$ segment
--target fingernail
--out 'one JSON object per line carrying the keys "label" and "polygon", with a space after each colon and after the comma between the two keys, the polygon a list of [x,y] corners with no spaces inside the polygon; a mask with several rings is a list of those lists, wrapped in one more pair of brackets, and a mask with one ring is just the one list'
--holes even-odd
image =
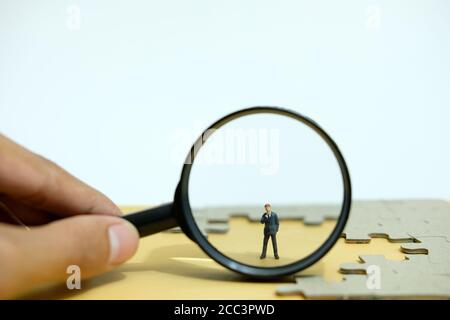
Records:
{"label": "fingernail", "polygon": [[137,231],[132,225],[127,222],[111,225],[108,230],[109,240],[110,245],[109,262],[110,265],[115,265],[120,264],[131,258],[137,250],[139,240],[139,236]]}

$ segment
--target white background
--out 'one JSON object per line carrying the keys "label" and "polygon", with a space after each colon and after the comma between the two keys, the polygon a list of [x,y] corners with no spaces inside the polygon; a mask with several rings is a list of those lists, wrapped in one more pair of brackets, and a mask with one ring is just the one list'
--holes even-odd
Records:
{"label": "white background", "polygon": [[[449,142],[450,130],[450,2],[446,0],[324,1],[250,1],[174,0],[164,1],[60,0],[48,1],[0,0],[0,131],[29,148],[55,161],[77,176],[96,187],[120,204],[156,204],[171,199],[184,160],[173,156],[174,139],[181,130],[194,137],[214,120],[239,108],[256,105],[276,105],[292,108],[313,118],[334,137],[347,159],[353,182],[355,198],[450,198]],[[80,24],[74,23],[73,12],[80,9]]]}

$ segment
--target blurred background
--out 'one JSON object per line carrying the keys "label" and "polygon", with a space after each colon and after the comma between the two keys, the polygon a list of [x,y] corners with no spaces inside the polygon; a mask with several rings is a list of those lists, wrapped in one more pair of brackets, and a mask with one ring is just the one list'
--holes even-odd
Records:
{"label": "blurred background", "polygon": [[348,163],[353,182],[355,199],[450,197],[450,149],[450,2],[446,0],[256,1],[170,0],[166,1],[58,0],[1,0],[0,5],[0,132],[56,162],[81,179],[101,190],[119,204],[156,204],[170,200],[178,180],[185,154],[194,138],[214,120],[234,110],[255,105],[275,105],[294,109],[316,120],[336,140]]}

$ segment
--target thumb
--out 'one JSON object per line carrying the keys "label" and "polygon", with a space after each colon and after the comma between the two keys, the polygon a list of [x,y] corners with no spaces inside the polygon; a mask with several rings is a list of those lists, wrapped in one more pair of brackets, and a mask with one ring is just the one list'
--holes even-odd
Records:
{"label": "thumb", "polygon": [[62,281],[68,278],[67,268],[73,264],[80,268],[82,278],[90,277],[109,270],[132,257],[137,249],[139,238],[137,230],[128,222],[117,217],[86,215],[82,215],[64,219],[27,231],[18,227],[0,224],[0,298],[13,296],[26,290],[44,283]]}

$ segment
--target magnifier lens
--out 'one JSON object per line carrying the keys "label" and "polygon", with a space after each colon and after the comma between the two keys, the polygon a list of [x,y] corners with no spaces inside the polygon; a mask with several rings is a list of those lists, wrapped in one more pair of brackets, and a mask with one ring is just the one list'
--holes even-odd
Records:
{"label": "magnifier lens", "polygon": [[270,113],[245,115],[230,122],[217,129],[211,129],[203,135],[203,145],[197,152],[192,168],[189,180],[189,201],[194,219],[201,232],[214,247],[224,255],[240,263],[264,268],[279,267],[299,261],[318,249],[331,234],[341,211],[344,190],[340,169],[333,153],[324,140],[312,129],[301,121],[282,115]]}

